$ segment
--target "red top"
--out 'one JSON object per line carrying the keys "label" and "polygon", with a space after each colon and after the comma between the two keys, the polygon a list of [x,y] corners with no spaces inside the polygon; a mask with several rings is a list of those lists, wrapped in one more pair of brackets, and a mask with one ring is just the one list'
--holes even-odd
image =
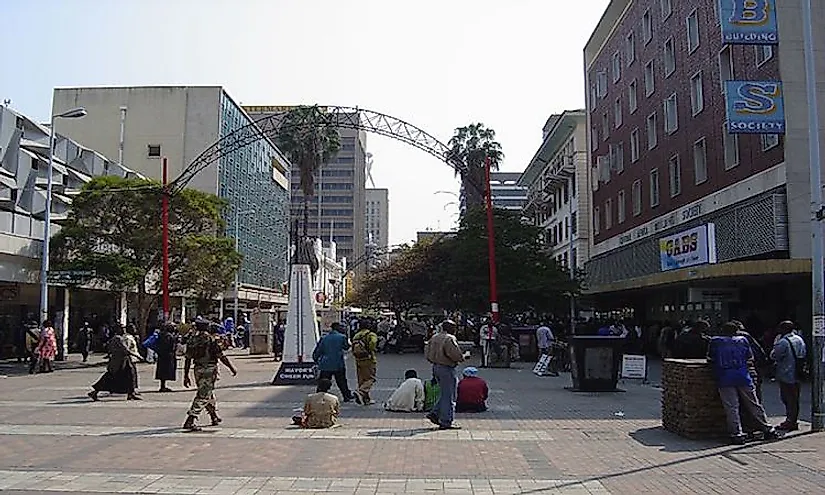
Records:
{"label": "red top", "polygon": [[462,404],[475,405],[484,405],[488,395],[488,386],[484,379],[477,377],[463,377],[458,384],[457,397],[457,402]]}

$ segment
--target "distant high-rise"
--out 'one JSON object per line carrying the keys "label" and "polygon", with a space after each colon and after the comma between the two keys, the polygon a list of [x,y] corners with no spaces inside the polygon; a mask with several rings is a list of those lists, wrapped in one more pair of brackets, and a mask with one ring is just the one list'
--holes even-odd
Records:
{"label": "distant high-rise", "polygon": [[516,211],[521,211],[527,201],[527,186],[517,184],[521,176],[521,172],[491,172],[491,192],[493,207],[498,208]]}
{"label": "distant high-rise", "polygon": [[365,213],[366,217],[365,230],[367,240],[382,250],[388,247],[389,243],[389,220],[388,189],[366,189],[366,208]]}

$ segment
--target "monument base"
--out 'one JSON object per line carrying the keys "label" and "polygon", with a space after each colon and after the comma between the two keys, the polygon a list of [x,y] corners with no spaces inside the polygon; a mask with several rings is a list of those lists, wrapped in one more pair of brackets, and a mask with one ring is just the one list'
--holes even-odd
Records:
{"label": "monument base", "polygon": [[314,362],[282,362],[272,381],[272,385],[278,386],[293,385],[316,385],[317,381],[317,368]]}

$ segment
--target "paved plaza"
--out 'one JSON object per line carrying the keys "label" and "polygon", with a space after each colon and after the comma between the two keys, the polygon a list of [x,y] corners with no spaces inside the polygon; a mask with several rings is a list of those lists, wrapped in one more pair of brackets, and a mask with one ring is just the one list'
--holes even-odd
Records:
{"label": "paved plaza", "polygon": [[[419,414],[386,413],[377,406],[342,405],[341,427],[322,431],[301,430],[290,426],[290,417],[311,387],[271,387],[274,363],[268,358],[234,355],[239,376],[223,373],[217,393],[224,426],[186,434],[179,429],[195,391],[182,389],[181,381],[173,383],[174,393],[158,394],[152,365],[140,365],[143,402],[127,402],[123,396],[104,396],[95,404],[84,395],[103,370],[99,356],[88,366],[72,361],[58,364],[57,373],[28,376],[17,363],[0,364],[0,490],[12,493],[88,493],[289,494],[330,492],[347,494],[432,493],[467,494],[822,493],[825,480],[825,436],[801,434],[775,442],[733,447],[720,442],[683,440],[660,429],[660,390],[656,387],[657,367],[652,367],[652,384],[622,383],[623,392],[608,394],[576,394],[566,390],[570,377],[537,378],[523,362],[508,370],[481,370],[491,387],[490,412],[458,416],[462,431],[437,431]],[[386,399],[408,368],[416,368],[421,376],[430,376],[422,355],[380,356],[376,399]],[[768,383],[765,390],[768,412],[778,423],[782,410],[776,386]]]}

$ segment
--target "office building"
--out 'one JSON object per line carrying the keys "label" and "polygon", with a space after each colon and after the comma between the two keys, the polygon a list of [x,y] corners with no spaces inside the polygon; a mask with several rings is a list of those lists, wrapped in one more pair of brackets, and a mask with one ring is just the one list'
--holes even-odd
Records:
{"label": "office building", "polygon": [[416,235],[416,242],[433,242],[437,241],[441,239],[453,237],[456,235],[456,231],[428,231],[418,231]]}
{"label": "office building", "polygon": [[493,207],[513,211],[521,211],[527,201],[527,187],[519,184],[519,180],[521,176],[521,172],[491,172],[490,184],[491,190],[491,196]]}
{"label": "office building", "polygon": [[[584,49],[586,73],[588,148],[593,190],[591,259],[587,265],[588,289],[599,310],[633,315],[640,321],[674,321],[707,317],[714,323],[736,317],[757,331],[774,326],[779,319],[793,319],[810,329],[810,211],[807,106],[805,83],[801,6],[799,1],[770,2],[769,13],[777,9],[779,45],[733,45],[723,43],[718,0],[679,2],[672,0],[612,0]],[[785,134],[731,134],[726,127],[726,81],[781,81],[786,125]],[[817,51],[825,53],[825,37],[817,36]],[[815,10],[822,12],[824,1],[815,0]],[[819,107],[825,107],[825,94],[819,94]],[[738,91],[730,99],[743,98]],[[820,56],[818,70],[825,66]]]}
{"label": "office building", "polygon": [[[122,156],[122,161],[146,176],[161,178],[161,157],[168,157],[170,181],[176,177],[206,149],[244,126],[254,125],[253,120],[220,86],[178,87],[113,87],[59,88],[55,90],[53,106],[56,112],[81,106],[88,111],[88,118],[58,121],[57,130],[109,156]],[[226,236],[239,236],[239,249],[244,257],[239,275],[241,309],[260,304],[265,307],[286,304],[279,287],[287,278],[289,199],[289,163],[269,138],[263,138],[237,149],[226,148],[215,161],[198,173],[186,186],[218,195],[229,203],[225,211]],[[235,292],[230,290],[225,294],[226,304],[221,309],[228,309]]]}
{"label": "office building", "polygon": [[[0,106],[0,359],[12,357],[18,334],[27,324],[37,327],[39,323],[40,285],[40,269],[42,256],[49,152],[49,128],[5,106]],[[65,220],[73,198],[92,177],[104,175],[124,177],[141,177],[133,171],[58,133],[55,139],[53,171],[52,234],[59,232],[61,220]],[[72,341],[69,329],[75,330],[87,321],[96,328],[103,324],[121,320],[121,312],[125,310],[122,296],[103,287],[82,286],[73,288],[70,293],[65,288],[52,286],[49,291],[49,317],[53,319],[60,343]]]}
{"label": "office building", "polygon": [[[307,231],[310,236],[321,238],[326,246],[332,233],[332,237],[337,246],[337,255],[348,260],[351,265],[364,257],[366,245],[365,229],[366,187],[366,132],[343,127],[339,127],[340,143],[340,152],[328,163],[322,164],[320,168],[320,176],[316,178],[316,192],[310,200],[309,219]],[[303,207],[304,197],[300,187],[300,172],[293,163],[291,187],[292,194],[291,209],[291,219],[302,224],[304,217]],[[244,106],[245,110],[256,120],[272,117],[276,118],[295,107],[283,106]],[[356,275],[363,274],[363,264],[354,269]],[[351,121],[353,116],[341,116],[344,122]]]}
{"label": "office building", "polygon": [[543,240],[551,256],[562,266],[572,266],[578,269],[583,267],[588,258],[590,239],[589,215],[591,198],[590,177],[587,159],[587,122],[585,110],[572,110],[550,116],[544,127],[542,143],[519,180],[519,185],[527,188],[527,200],[524,207],[524,215],[543,231]]}
{"label": "office building", "polygon": [[365,231],[367,241],[373,244],[380,250],[385,250],[389,245],[389,210],[388,189],[376,189],[366,189]]}

